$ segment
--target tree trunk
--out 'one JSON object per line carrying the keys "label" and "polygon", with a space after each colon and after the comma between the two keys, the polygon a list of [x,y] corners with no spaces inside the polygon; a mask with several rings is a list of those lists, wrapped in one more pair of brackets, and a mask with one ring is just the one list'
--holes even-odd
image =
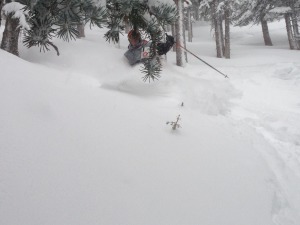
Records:
{"label": "tree trunk", "polygon": [[296,50],[295,44],[295,40],[294,40],[292,28],[291,23],[291,19],[289,14],[287,14],[289,13],[285,14],[285,20],[287,33],[290,49],[294,50],[295,48]]}
{"label": "tree trunk", "polygon": [[196,2],[194,6],[193,6],[195,18],[195,20],[199,21],[200,19],[200,11],[199,6],[200,8],[200,3],[198,2]]}
{"label": "tree trunk", "polygon": [[187,10],[187,18],[188,16],[187,21],[187,22],[188,28],[187,26],[188,34],[188,42],[192,42],[192,29],[191,14],[191,7],[188,7]]}
{"label": "tree trunk", "polygon": [[300,50],[300,45],[299,34],[299,30],[298,25],[296,12],[295,8],[295,4],[296,3],[292,4],[291,8],[292,8],[291,18],[292,22],[293,32],[295,43],[295,45],[296,49]]}
{"label": "tree trunk", "polygon": [[220,31],[221,36],[222,48],[223,57],[225,53],[225,42],[224,33],[223,24],[223,20],[220,14],[219,19],[220,29],[221,33]]}
{"label": "tree trunk", "polygon": [[12,18],[13,14],[7,15],[5,27],[3,34],[2,40],[0,48],[17,56],[19,56],[18,45],[18,41],[20,30],[19,24],[19,20],[17,19]]}
{"label": "tree trunk", "polygon": [[131,29],[128,19],[128,17],[125,17],[124,21],[125,25],[124,23],[125,29],[125,33],[128,34]]}
{"label": "tree trunk", "polygon": [[[175,24],[172,24],[171,30],[172,32],[172,36],[175,37],[176,37],[176,31]],[[176,52],[176,44],[174,44],[173,47],[173,52]]]}
{"label": "tree trunk", "polygon": [[84,23],[81,23],[77,25],[77,28],[79,32],[78,38],[84,38],[85,36],[85,27]]}
{"label": "tree trunk", "polygon": [[265,45],[268,46],[273,46],[269,32],[267,21],[265,19],[261,18],[261,23],[263,35]]}
{"label": "tree trunk", "polygon": [[176,63],[177,65],[182,67],[185,66],[185,62],[183,49],[182,48],[184,45],[184,30],[183,24],[184,20],[183,9],[183,0],[175,0],[178,10],[179,13],[178,18],[175,25],[176,33]]}
{"label": "tree trunk", "polygon": [[228,7],[226,7],[225,12],[225,49],[224,54],[225,58],[229,59],[230,57],[230,11]]}
{"label": "tree trunk", "polygon": [[221,26],[218,12],[217,11],[218,0],[214,0],[212,4],[213,4],[212,10],[213,8],[212,17],[214,24],[215,34],[215,38],[216,44],[217,56],[218,58],[222,58],[222,46],[223,46],[221,34]]}
{"label": "tree trunk", "polygon": [[2,17],[2,9],[4,2],[4,0],[0,0],[0,25],[1,27]]}
{"label": "tree trunk", "polygon": [[[186,49],[187,48],[186,41],[186,30],[184,25],[183,23],[184,28],[183,26],[183,34],[184,48]],[[188,62],[187,52],[185,50],[184,53],[185,62]]]}
{"label": "tree trunk", "polygon": [[190,25],[191,27],[191,34],[192,40],[194,36],[193,29],[193,24],[192,21]]}

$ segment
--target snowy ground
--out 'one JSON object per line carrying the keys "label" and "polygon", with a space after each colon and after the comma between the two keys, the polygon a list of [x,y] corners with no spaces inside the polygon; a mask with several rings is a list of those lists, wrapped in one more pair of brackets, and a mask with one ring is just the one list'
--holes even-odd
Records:
{"label": "snowy ground", "polygon": [[[185,68],[175,66],[175,54],[171,52],[165,62],[161,80],[153,83],[143,83],[141,79],[140,66],[130,67],[123,56],[127,46],[126,36],[122,37],[121,50],[103,40],[104,30],[87,30],[87,38],[67,44],[56,40],[62,56],[57,57],[54,51],[43,54],[37,49],[27,49],[21,46],[21,59],[0,50],[0,224],[11,225],[164,225],[300,225],[300,51],[289,51],[283,22],[275,22],[269,26],[274,47],[265,47],[262,42],[260,27],[232,28],[232,60],[216,59],[214,44],[209,26],[199,22],[194,29],[194,42],[188,44],[188,48],[228,75],[231,79],[226,79],[190,55],[189,62]],[[182,128],[174,131],[165,122],[175,120],[180,113]]]}

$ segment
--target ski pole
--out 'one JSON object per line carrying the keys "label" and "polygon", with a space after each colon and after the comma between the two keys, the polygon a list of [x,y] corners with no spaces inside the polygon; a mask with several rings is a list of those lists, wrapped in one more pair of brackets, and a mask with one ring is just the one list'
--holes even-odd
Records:
{"label": "ski pole", "polygon": [[188,50],[184,47],[179,44],[177,45],[182,48],[189,53],[204,63],[216,71],[221,74],[226,78],[229,78],[227,75],[221,72],[211,65],[206,62],[196,55]]}

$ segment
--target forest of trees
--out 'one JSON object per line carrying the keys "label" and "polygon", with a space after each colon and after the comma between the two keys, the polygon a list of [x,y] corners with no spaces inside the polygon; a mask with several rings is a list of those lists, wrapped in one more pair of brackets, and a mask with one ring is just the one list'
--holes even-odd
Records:
{"label": "forest of trees", "polygon": [[188,61],[185,50],[186,41],[192,42],[193,34],[193,23],[198,20],[204,20],[211,23],[216,45],[216,56],[220,58],[230,58],[230,26],[245,26],[251,24],[261,24],[264,45],[273,46],[272,38],[269,32],[268,23],[275,20],[284,19],[286,24],[287,40],[291,50],[300,50],[299,22],[300,18],[300,0],[165,0],[158,3],[151,0],[0,0],[0,18],[5,20],[1,23],[5,25],[0,48],[15,55],[19,55],[18,43],[22,34],[22,43],[29,48],[35,46],[39,47],[43,51],[54,49],[59,56],[59,49],[53,41],[53,37],[57,37],[67,41],[85,36],[84,29],[86,24],[92,26],[107,27],[108,31],[105,35],[106,41],[118,42],[120,33],[127,32],[131,29],[137,29],[142,30],[145,37],[152,41],[150,58],[144,62],[143,72],[146,79],[157,79],[161,70],[161,64],[157,52],[157,43],[163,39],[165,31],[171,31],[176,40],[175,50],[177,57],[177,65],[182,66]]}
{"label": "forest of trees", "polygon": [[286,23],[287,36],[287,40],[289,43],[290,49],[300,49],[299,20],[300,22],[300,0],[191,0],[194,11],[195,19],[203,18],[204,19],[211,22],[214,33],[216,44],[216,51],[217,57],[222,58],[220,57],[230,58],[230,26],[245,26],[251,24],[260,24],[262,28],[262,33],[264,44],[267,46],[273,46],[267,23],[276,20],[284,19]]}

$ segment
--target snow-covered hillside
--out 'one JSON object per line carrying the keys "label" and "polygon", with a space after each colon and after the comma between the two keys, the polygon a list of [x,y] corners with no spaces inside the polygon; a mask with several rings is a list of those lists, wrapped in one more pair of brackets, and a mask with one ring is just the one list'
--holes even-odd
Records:
{"label": "snow-covered hillside", "polygon": [[[38,49],[28,49],[21,47],[21,59],[0,50],[0,224],[11,225],[169,225],[299,225],[300,218],[300,52],[289,50],[283,21],[269,25],[274,47],[263,47],[260,27],[234,28],[232,32],[232,60],[217,59],[209,25],[199,22],[194,29],[194,43],[188,43],[189,49],[230,77],[226,79],[190,55],[189,62],[185,68],[175,66],[175,53],[170,53],[165,61],[161,80],[147,84],[141,80],[140,65],[130,67],[123,55],[127,48],[127,37],[122,37],[120,50],[103,39],[104,30],[87,30],[85,39],[67,43],[56,40],[62,56],[57,57],[55,52],[40,53]],[[179,114],[182,118],[180,122],[181,128],[174,131],[166,122],[175,120]]]}

